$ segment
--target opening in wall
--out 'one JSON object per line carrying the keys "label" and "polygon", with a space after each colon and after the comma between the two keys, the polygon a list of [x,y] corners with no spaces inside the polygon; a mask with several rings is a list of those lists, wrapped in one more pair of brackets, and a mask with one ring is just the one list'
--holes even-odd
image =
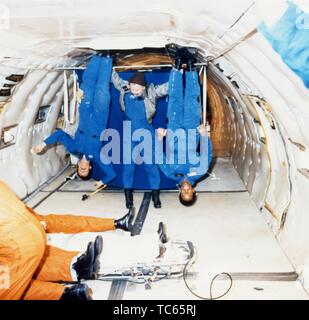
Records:
{"label": "opening in wall", "polygon": [[0,150],[14,145],[16,143],[16,139],[18,127],[18,125],[16,125],[12,126],[3,128],[1,132],[0,145]]}

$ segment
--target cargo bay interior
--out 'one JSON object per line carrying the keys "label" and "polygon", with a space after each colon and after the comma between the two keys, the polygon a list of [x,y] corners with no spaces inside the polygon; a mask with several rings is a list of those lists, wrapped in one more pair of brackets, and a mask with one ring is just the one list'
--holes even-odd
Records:
{"label": "cargo bay interior", "polygon": [[[232,7],[230,17],[223,18],[217,6],[210,4],[208,8],[194,7],[194,14],[186,16],[181,13],[186,7],[184,0],[177,2],[177,9],[170,0],[167,5],[151,4],[139,7],[136,22],[129,24],[135,14],[117,9],[118,17],[127,28],[115,23],[107,15],[103,26],[93,10],[89,10],[94,21],[87,22],[82,32],[78,24],[84,21],[80,13],[86,6],[80,1],[70,19],[66,19],[72,1],[61,15],[57,4],[53,5],[52,21],[42,20],[46,9],[33,3],[38,15],[31,23],[26,19],[32,14],[17,4],[12,10],[14,28],[0,64],[1,85],[0,116],[1,141],[0,150],[0,176],[29,206],[33,206],[40,213],[64,213],[120,217],[126,212],[123,195],[119,188],[110,188],[85,201],[81,201],[82,194],[94,191],[93,181],[65,180],[73,171],[71,160],[60,145],[39,156],[31,153],[31,148],[57,127],[73,134],[78,120],[74,115],[78,75],[96,50],[110,50],[116,58],[115,64],[121,72],[127,69],[154,72],[168,70],[172,62],[165,47],[169,42],[199,48],[200,64],[207,63],[207,89],[204,85],[203,68],[200,76],[202,99],[207,100],[207,111],[215,159],[208,177],[197,184],[198,200],[195,206],[188,209],[178,203],[177,190],[167,189],[161,196],[163,207],[158,211],[150,205],[140,233],[146,235],[156,231],[159,221],[165,221],[170,237],[190,240],[196,246],[197,258],[189,280],[192,291],[188,290],[183,279],[167,279],[153,284],[151,290],[146,290],[144,285],[128,282],[89,281],[96,299],[196,299],[195,294],[208,297],[210,282],[217,273],[226,272],[233,275],[232,289],[222,299],[286,299],[309,299],[305,289],[308,278],[308,235],[309,219],[306,214],[308,186],[308,135],[306,131],[308,92],[299,79],[286,67],[258,32],[246,37],[256,26],[257,19],[254,12],[247,13],[233,28],[228,29],[249,5],[251,1],[239,1],[239,6]],[[93,234],[83,234],[70,237],[51,235],[49,240],[66,249],[83,249]],[[19,47],[18,40],[22,36],[21,25],[28,23],[29,30],[37,30],[38,23],[42,23],[41,36],[32,31],[26,51]],[[215,295],[219,295],[229,287],[230,281],[226,279],[216,282]],[[141,190],[134,194],[137,212],[147,191]],[[140,28],[148,17],[157,18],[160,24],[153,22],[150,30]],[[60,30],[51,30],[50,23],[56,20]],[[102,28],[101,34],[92,31],[93,26]],[[117,10],[110,2],[110,11]],[[221,1],[225,5],[230,6],[228,1]],[[69,101],[66,109],[64,99]],[[117,231],[119,237],[126,236]]]}

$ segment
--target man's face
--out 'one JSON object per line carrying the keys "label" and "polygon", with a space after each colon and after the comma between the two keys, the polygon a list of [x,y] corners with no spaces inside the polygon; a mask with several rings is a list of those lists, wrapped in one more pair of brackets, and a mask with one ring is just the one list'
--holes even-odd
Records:
{"label": "man's face", "polygon": [[183,201],[188,202],[192,201],[192,200],[194,196],[195,191],[193,187],[192,188],[192,184],[187,181],[183,181],[185,182],[182,182],[181,187],[180,194]]}
{"label": "man's face", "polygon": [[145,91],[146,87],[142,86],[138,84],[130,83],[130,90],[132,94],[136,97],[138,97],[142,96]]}
{"label": "man's face", "polygon": [[79,161],[77,171],[79,176],[83,177],[87,177],[89,173],[91,168],[90,161],[84,158],[83,158]]}

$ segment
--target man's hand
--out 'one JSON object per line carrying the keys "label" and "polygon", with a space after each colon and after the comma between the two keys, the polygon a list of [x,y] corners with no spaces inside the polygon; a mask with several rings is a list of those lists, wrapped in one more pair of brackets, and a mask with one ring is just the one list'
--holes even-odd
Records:
{"label": "man's hand", "polygon": [[46,145],[44,142],[43,143],[36,145],[38,146],[33,147],[31,151],[36,154],[39,154],[40,153],[45,149]]}
{"label": "man's hand", "polygon": [[201,124],[198,128],[199,133],[200,135],[205,137],[206,135],[207,137],[207,131],[206,126],[202,125]]}
{"label": "man's hand", "polygon": [[167,134],[167,130],[162,128],[158,128],[160,129],[157,129],[157,133],[160,140],[164,140],[163,139]]}

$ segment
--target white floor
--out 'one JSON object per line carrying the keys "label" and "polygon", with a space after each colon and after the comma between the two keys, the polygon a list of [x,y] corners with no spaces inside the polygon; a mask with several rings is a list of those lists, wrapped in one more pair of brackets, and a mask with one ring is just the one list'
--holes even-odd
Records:
{"label": "white floor", "polygon": [[[217,274],[223,272],[259,273],[270,272],[294,272],[293,268],[278,244],[275,238],[252,201],[247,192],[222,193],[222,189],[220,193],[200,193],[196,205],[191,208],[180,206],[177,195],[173,193],[165,193],[161,195],[163,207],[159,210],[155,209],[151,205],[142,231],[143,235],[155,234],[159,221],[165,222],[168,229],[168,235],[172,238],[183,239],[192,241],[196,247],[198,256],[196,263],[191,271],[198,274],[195,278],[188,279],[188,284],[193,292],[205,298],[209,297],[210,280]],[[36,210],[40,213],[65,213],[120,218],[126,211],[124,204],[124,196],[120,193],[101,193],[85,202],[81,201],[81,192],[58,192],[43,202]],[[238,280],[233,282],[232,288],[223,299],[308,299],[308,295],[297,282],[274,282]],[[124,294],[123,299],[198,299],[187,288],[182,278],[175,280],[163,280],[153,284],[152,290],[146,290],[144,286],[128,283]],[[89,281],[89,285],[93,288],[95,299],[107,299],[111,288],[111,282]],[[214,288],[213,296],[221,295],[229,286],[229,281],[216,281]],[[94,234],[86,234],[75,237],[81,251],[86,247],[88,239],[94,239]],[[27,204],[32,206],[47,193],[43,191]],[[138,209],[143,197],[143,193],[136,193],[135,198],[135,204]],[[132,255],[136,248],[132,247],[131,251],[122,251],[120,255]],[[62,180],[62,176],[49,187],[51,191]],[[121,231],[116,231],[116,238],[127,237]],[[66,244],[63,236],[64,247],[70,249],[72,242]],[[218,171],[216,175],[223,179],[225,173]],[[144,251],[150,251],[149,247],[145,242]],[[104,263],[104,252],[101,262]],[[114,237],[109,233],[108,237]]]}
{"label": "white floor", "polygon": [[198,183],[196,190],[200,192],[237,192],[246,191],[246,188],[243,183],[229,158],[218,158],[214,160],[213,167],[209,175],[210,176]]}

